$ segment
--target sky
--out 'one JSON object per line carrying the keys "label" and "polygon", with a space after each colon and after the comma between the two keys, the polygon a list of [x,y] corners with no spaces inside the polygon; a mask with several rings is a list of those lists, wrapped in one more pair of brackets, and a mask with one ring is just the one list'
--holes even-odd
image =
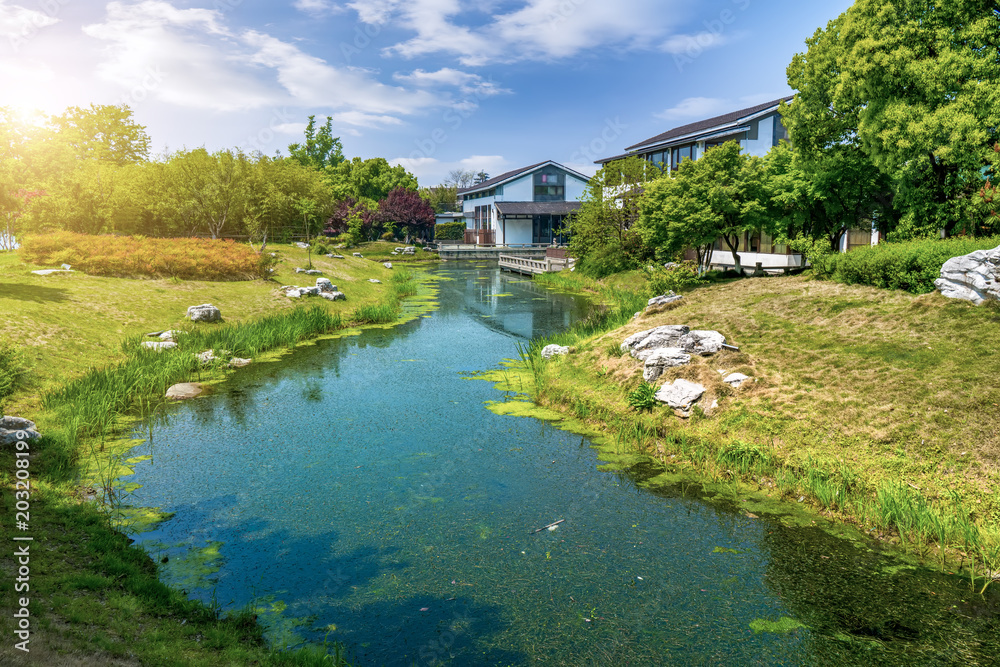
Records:
{"label": "sky", "polygon": [[596,159],[624,153],[624,148],[677,126],[791,94],[785,71],[794,54],[805,50],[805,40],[852,4],[846,0],[803,3],[799,0],[313,0],[0,0],[0,105],[13,108],[28,120],[94,104],[127,104],[150,135],[156,156],[184,148],[239,148],[273,154],[302,139],[308,116],[331,117],[347,157],[384,157],[416,174],[422,186],[436,185],[458,168],[495,175],[550,159],[591,176]]}

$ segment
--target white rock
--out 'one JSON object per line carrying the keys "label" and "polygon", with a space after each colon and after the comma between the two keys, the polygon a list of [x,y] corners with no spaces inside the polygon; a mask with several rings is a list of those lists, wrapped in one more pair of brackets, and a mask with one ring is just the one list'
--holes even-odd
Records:
{"label": "white rock", "polygon": [[382,284],[381,281],[380,281],[376,279],[369,279],[369,282],[375,284]]}
{"label": "white rock", "polygon": [[36,430],[34,422],[23,418],[11,416],[3,416],[0,420],[0,447],[11,447],[15,446],[17,442],[22,441],[32,442],[40,438],[40,433]]}
{"label": "white rock", "polygon": [[202,365],[207,365],[211,363],[217,359],[215,355],[213,350],[207,350],[203,352],[196,355],[198,359]]}
{"label": "white rock", "polygon": [[307,275],[312,276],[322,275],[322,271],[314,269],[309,269],[311,270],[306,270],[302,273],[304,273]]}
{"label": "white rock", "polygon": [[46,276],[63,273],[74,272],[69,270],[61,269],[51,269],[47,270],[37,270],[30,272],[36,275],[42,276]]}
{"label": "white rock", "polygon": [[393,256],[397,256],[401,253],[394,251],[390,253]]}
{"label": "white rock", "polygon": [[296,242],[295,244],[298,248],[303,249],[307,249],[311,247],[310,244],[302,242]]}
{"label": "white rock", "polygon": [[329,293],[336,292],[337,288],[329,279],[325,278],[318,278],[316,282],[316,286],[320,291],[320,293]]}
{"label": "white rock", "polygon": [[661,307],[667,305],[678,302],[683,300],[684,296],[678,296],[671,291],[667,294],[655,297],[648,301],[647,308]]}
{"label": "white rock", "polygon": [[322,292],[319,296],[329,301],[335,301],[346,300],[346,296],[344,293],[337,291],[330,293]]}
{"label": "white rock", "polygon": [[711,356],[721,351],[726,340],[724,336],[718,332],[714,331],[691,331],[684,339],[682,346],[685,350],[693,354],[704,356]]}
{"label": "white rock", "polygon": [[549,345],[544,348],[541,353],[542,358],[546,359],[550,359],[556,356],[563,356],[568,355],[570,351],[568,347],[556,345]]}
{"label": "white rock", "polygon": [[300,287],[299,292],[301,296],[316,296],[320,295],[321,291],[319,287]]}
{"label": "white rock", "polygon": [[645,361],[643,375],[645,381],[651,383],[655,381],[669,368],[686,365],[691,362],[691,356],[680,348],[659,348],[647,357]]}
{"label": "white rock", "polygon": [[193,398],[203,393],[203,386],[197,383],[180,383],[170,387],[166,393],[166,398],[173,400],[184,400]]}
{"label": "white rock", "polygon": [[675,409],[687,411],[703,396],[706,390],[702,385],[679,378],[669,385],[665,385],[656,393],[655,398],[660,401]]}
{"label": "white rock", "polygon": [[169,330],[162,333],[158,336],[162,341],[169,342],[174,342],[176,338],[185,332],[181,331],[173,330]]}
{"label": "white rock", "polygon": [[359,258],[363,258],[363,255],[360,253],[355,252],[354,254],[353,252],[353,256]]}
{"label": "white rock", "polygon": [[726,377],[725,377],[723,381],[736,389],[740,388],[743,384],[752,379],[747,375],[739,373],[733,373]]}
{"label": "white rock", "polygon": [[934,283],[946,298],[966,300],[978,305],[990,300],[1000,300],[1000,247],[992,250],[977,251],[967,255],[950,259],[942,266],[941,277]]}
{"label": "white rock", "polygon": [[245,359],[234,357],[229,361],[229,366],[233,368],[241,368],[250,365],[253,361],[250,359]]}
{"label": "white rock", "polygon": [[160,352],[177,348],[179,346],[174,342],[142,342],[142,347],[151,351]]}
{"label": "white rock", "polygon": [[289,298],[299,298],[303,295],[300,294],[299,288],[295,287],[296,288],[288,289],[284,294]]}
{"label": "white rock", "polygon": [[621,345],[622,350],[630,352],[632,356],[643,361],[655,350],[660,348],[683,347],[680,342],[690,331],[689,327],[681,325],[668,325],[659,327],[632,335],[625,339]]}
{"label": "white rock", "polygon": [[71,269],[71,265],[65,263],[61,265],[61,268],[66,271],[70,271]]}
{"label": "white rock", "polygon": [[346,258],[342,255],[330,255],[331,258],[338,259],[343,259]]}
{"label": "white rock", "polygon": [[386,262],[382,265],[387,269],[392,269],[393,267],[392,263],[390,262]]}
{"label": "white rock", "polygon": [[210,304],[201,304],[203,305],[194,306],[187,308],[187,317],[196,322],[219,322],[222,318],[221,313],[219,309]]}

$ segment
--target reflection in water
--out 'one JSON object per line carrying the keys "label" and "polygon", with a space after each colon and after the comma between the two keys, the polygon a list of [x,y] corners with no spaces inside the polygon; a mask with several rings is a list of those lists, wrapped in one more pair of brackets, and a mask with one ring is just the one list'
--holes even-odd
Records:
{"label": "reflection in water", "polygon": [[[585,313],[585,303],[574,297],[543,292],[528,280],[501,274],[495,269],[449,265],[434,270],[440,277],[440,309],[425,319],[303,348],[278,364],[253,365],[214,395],[174,407],[166,423],[156,427],[153,460],[137,466],[135,502],[177,514],[139,539],[148,550],[170,555],[163,577],[203,600],[214,595],[229,609],[255,602],[274,642],[330,639],[342,640],[363,664],[394,665],[429,664],[857,664],[856,660],[949,664],[948,651],[934,649],[939,634],[979,614],[953,643],[964,665],[995,654],[995,605],[956,603],[968,587],[936,574],[886,570],[894,561],[815,531],[785,528],[670,489],[652,492],[636,486],[656,471],[598,472],[596,454],[587,441],[536,420],[494,415],[482,403],[500,398],[489,383],[461,379],[469,371],[488,369],[516,353],[517,341],[560,330]],[[529,531],[563,518],[560,528],[529,535]]]}

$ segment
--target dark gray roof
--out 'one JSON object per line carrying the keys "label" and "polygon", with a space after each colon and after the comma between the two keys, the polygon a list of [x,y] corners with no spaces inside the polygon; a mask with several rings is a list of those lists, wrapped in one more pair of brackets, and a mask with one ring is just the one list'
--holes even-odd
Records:
{"label": "dark gray roof", "polygon": [[577,201],[561,201],[557,202],[496,202],[495,206],[502,215],[564,215],[580,209],[581,203]]}
{"label": "dark gray roof", "polygon": [[776,107],[782,102],[790,102],[794,96],[788,96],[776,100],[719,116],[678,127],[629,147],[626,150],[631,152],[645,146],[667,142],[672,139],[710,130],[719,126],[725,125],[767,110],[772,107]]}
{"label": "dark gray roof", "polygon": [[458,189],[457,194],[462,195],[492,188],[546,165],[551,164],[567,172],[576,176],[584,181],[589,181],[588,177],[551,160],[547,160],[530,166],[515,170],[510,171],[468,188]]}

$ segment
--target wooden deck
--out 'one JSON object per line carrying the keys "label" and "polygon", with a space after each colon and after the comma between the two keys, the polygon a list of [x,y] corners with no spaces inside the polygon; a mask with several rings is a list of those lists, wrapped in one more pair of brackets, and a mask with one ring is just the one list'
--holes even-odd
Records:
{"label": "wooden deck", "polygon": [[574,267],[575,259],[566,258],[549,257],[539,260],[500,254],[499,259],[499,267],[504,270],[530,275],[557,272]]}

